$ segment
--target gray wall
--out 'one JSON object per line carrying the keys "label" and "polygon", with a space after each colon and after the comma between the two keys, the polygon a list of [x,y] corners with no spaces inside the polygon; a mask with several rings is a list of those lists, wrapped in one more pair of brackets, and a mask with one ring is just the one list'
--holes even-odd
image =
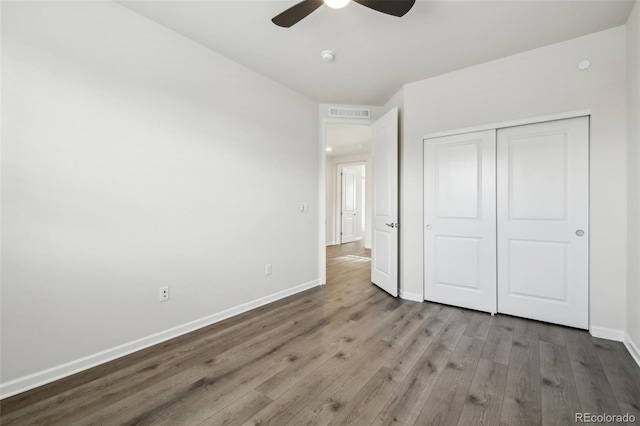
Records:
{"label": "gray wall", "polygon": [[627,330],[628,338],[635,344],[636,358],[640,363],[640,222],[640,3],[637,1],[627,23],[627,77],[628,136],[628,218],[628,279],[627,310]]}
{"label": "gray wall", "polygon": [[[2,4],[2,220],[1,380],[3,394],[39,384],[200,326],[234,312],[318,283],[318,203],[318,104],[112,2],[6,2]],[[158,303],[159,286],[171,285],[171,301]],[[300,201],[312,206],[307,214],[297,211]],[[273,263],[273,275],[265,277],[265,263]]]}

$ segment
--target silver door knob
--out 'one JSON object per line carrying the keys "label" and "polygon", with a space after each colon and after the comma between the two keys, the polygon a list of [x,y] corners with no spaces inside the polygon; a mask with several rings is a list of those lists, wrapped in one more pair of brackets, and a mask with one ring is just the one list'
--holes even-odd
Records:
{"label": "silver door knob", "polygon": [[580,237],[584,235],[584,231],[579,229],[579,230],[576,231],[576,235]]}
{"label": "silver door knob", "polygon": [[427,226],[426,224],[426,229],[431,230],[432,228],[432,227],[429,223]]}

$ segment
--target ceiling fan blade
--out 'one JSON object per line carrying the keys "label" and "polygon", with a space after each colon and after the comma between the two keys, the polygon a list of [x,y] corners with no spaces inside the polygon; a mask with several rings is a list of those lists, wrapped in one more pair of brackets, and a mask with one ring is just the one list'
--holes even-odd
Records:
{"label": "ceiling fan blade", "polygon": [[398,17],[402,17],[412,8],[416,0],[352,0],[355,2],[379,12]]}
{"label": "ceiling fan blade", "polygon": [[313,12],[323,4],[323,0],[304,0],[281,13],[272,19],[273,23],[281,27],[288,28],[292,26],[306,17]]}

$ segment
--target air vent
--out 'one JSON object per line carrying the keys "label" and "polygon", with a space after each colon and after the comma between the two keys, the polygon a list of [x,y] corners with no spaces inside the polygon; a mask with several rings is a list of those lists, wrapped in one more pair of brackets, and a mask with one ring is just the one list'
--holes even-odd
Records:
{"label": "air vent", "polygon": [[357,108],[329,107],[329,117],[345,118],[368,119],[371,117],[371,113],[370,109]]}

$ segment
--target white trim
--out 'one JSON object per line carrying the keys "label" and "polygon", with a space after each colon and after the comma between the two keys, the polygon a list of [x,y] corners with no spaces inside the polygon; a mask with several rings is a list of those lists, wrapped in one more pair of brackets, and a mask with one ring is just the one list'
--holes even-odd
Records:
{"label": "white trim", "polygon": [[410,292],[405,292],[407,291],[400,290],[400,298],[407,300],[418,302],[424,302],[424,298],[422,294]]}
{"label": "white trim", "polygon": [[589,330],[590,333],[593,337],[616,341],[623,342],[625,337],[625,332],[621,330],[605,328],[603,327],[599,327],[591,326]]}
{"label": "white trim", "polygon": [[532,124],[578,117],[587,116],[591,116],[591,109],[584,109],[580,110],[572,111],[521,119],[513,120],[470,127],[427,134],[423,136],[423,140],[441,137],[482,131],[496,129]]}
{"label": "white trim", "polygon": [[624,344],[628,351],[639,367],[640,367],[640,350],[638,347],[628,334],[625,333],[624,340]]}
{"label": "white trim", "polygon": [[103,351],[42,371],[0,384],[0,400],[80,372],[99,365],[163,342],[177,337],[237,315],[319,285],[318,279],[248,302],[182,325]]}

